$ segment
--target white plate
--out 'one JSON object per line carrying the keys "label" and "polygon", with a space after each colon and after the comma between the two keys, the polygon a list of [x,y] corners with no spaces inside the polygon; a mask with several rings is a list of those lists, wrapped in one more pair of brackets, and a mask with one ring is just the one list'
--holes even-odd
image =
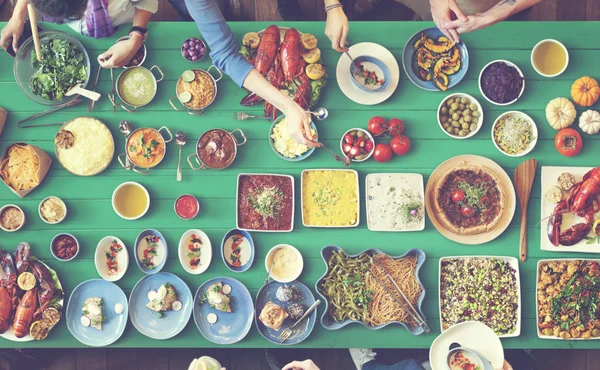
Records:
{"label": "white plate", "polygon": [[[240,230],[250,231],[257,232],[291,232],[294,227],[295,201],[295,189],[294,180],[293,176],[287,175],[278,174],[260,173],[239,173],[237,177],[236,194],[236,228]],[[265,230],[245,229],[240,227],[239,222],[239,216],[238,214],[240,201],[239,197],[240,191],[239,185],[240,183],[240,178],[243,176],[276,176],[289,178],[291,180],[292,188],[292,211],[291,226],[289,230]]]}
{"label": "white plate", "polygon": [[[587,245],[585,239],[572,246],[564,246],[560,245],[557,247],[550,242],[547,232],[548,221],[547,217],[549,217],[556,206],[556,204],[548,202],[545,198],[546,190],[552,185],[557,185],[557,180],[560,174],[567,172],[574,175],[576,181],[581,181],[584,174],[593,168],[591,167],[563,167],[543,166],[541,173],[541,219],[543,219],[541,226],[541,238],[540,240],[541,250],[557,252],[573,252],[596,253],[600,253],[600,244],[596,243]],[[563,219],[561,227],[561,232],[577,223],[583,222],[583,218],[569,213],[563,215]],[[568,196],[568,192],[563,191],[563,200]],[[596,219],[598,219],[600,213],[596,213]]]}
{"label": "white plate", "polygon": [[[375,173],[373,174],[368,174],[365,181],[366,207],[366,211],[367,223],[369,230],[376,231],[398,232],[405,231],[422,231],[425,227],[425,213],[424,195],[423,176],[419,174],[403,173]],[[414,189],[421,198],[421,204],[423,217],[418,226],[410,228],[403,224],[401,229],[385,228],[386,227],[375,226],[371,224],[370,212],[374,202],[371,198],[370,194],[371,184],[374,180],[375,176],[389,176],[392,180],[394,186],[400,189],[401,193],[403,193],[410,189]],[[383,190],[378,192],[374,190],[375,194],[379,194],[383,197],[385,197]],[[373,211],[377,212],[377,207]]]}
{"label": "white plate", "polygon": [[367,92],[360,89],[351,81],[352,77],[350,73],[350,58],[342,52],[336,70],[336,77],[339,87],[346,97],[359,104],[366,105],[373,105],[381,103],[388,99],[395,91],[398,86],[400,78],[400,72],[398,63],[392,53],[387,49],[379,44],[368,42],[352,45],[349,49],[349,53],[354,58],[365,55],[371,56],[381,60],[390,69],[391,79],[389,85],[385,90],[378,92]]}
{"label": "white plate", "polygon": [[[515,330],[513,333],[498,336],[498,338],[508,338],[520,336],[521,331],[522,313],[521,284],[520,279],[519,264],[517,259],[513,257],[497,256],[451,256],[449,257],[443,257],[439,259],[438,276],[438,291],[440,326],[442,333],[451,329],[461,324],[456,324],[448,329],[444,330],[442,324],[442,315],[441,280],[442,262],[451,259],[461,259],[461,260],[474,258],[495,259],[504,261],[509,263],[512,268],[515,269],[516,279],[516,283],[518,291],[518,315]],[[468,349],[472,347],[466,346]],[[460,343],[464,346],[466,345]]]}
{"label": "white plate", "polygon": [[[594,337],[586,339],[581,338],[577,338],[563,339],[558,337],[542,335],[540,331],[539,325],[538,314],[539,310],[537,294],[536,295],[536,313],[535,317],[536,323],[536,328],[537,334],[540,339],[563,340],[578,341],[587,340],[585,341],[594,340],[600,340],[600,337]],[[600,259],[590,259],[568,258],[560,258],[558,259],[549,259],[539,260],[537,264],[536,275],[536,287],[539,280],[539,276],[540,268],[541,264],[553,261],[570,261],[574,260],[585,261],[591,261],[600,263]]]}
{"label": "white plate", "polygon": [[[300,196],[301,202],[302,222],[305,227],[324,228],[346,228],[357,227],[360,223],[360,196],[359,177],[357,171],[348,169],[310,169],[306,170],[303,170],[301,174],[301,191]],[[304,174],[307,172],[313,172],[315,171],[340,171],[353,172],[356,178],[357,209],[357,216],[356,223],[352,225],[342,226],[328,226],[310,225],[306,224],[304,214],[303,202],[304,202],[303,196],[304,180]]]}
{"label": "white plate", "polygon": [[504,353],[501,341],[495,334],[492,329],[481,323],[473,321],[468,321],[455,325],[436,338],[432,344],[429,356],[430,364],[433,370],[448,370],[447,362],[450,344],[459,343],[462,347],[474,350],[484,356],[492,365],[496,369],[502,369],[504,361]]}
{"label": "white plate", "polygon": [[[127,271],[129,263],[129,257],[127,249],[123,242],[118,238],[111,236],[107,236],[98,243],[95,254],[94,261],[97,271],[102,279],[112,282],[120,280]],[[113,241],[115,241],[123,248],[117,255],[117,262],[120,270],[117,274],[112,276],[108,274],[106,253],[110,252],[110,246]]]}
{"label": "white plate", "polygon": [[[198,229],[190,229],[183,234],[179,243],[178,250],[179,260],[184,270],[189,273],[195,275],[201,274],[207,270],[212,260],[212,246],[209,238],[204,232]],[[196,234],[201,239],[202,243],[200,254],[200,264],[197,269],[192,269],[189,264],[190,260],[187,254],[188,241],[192,234]]]}

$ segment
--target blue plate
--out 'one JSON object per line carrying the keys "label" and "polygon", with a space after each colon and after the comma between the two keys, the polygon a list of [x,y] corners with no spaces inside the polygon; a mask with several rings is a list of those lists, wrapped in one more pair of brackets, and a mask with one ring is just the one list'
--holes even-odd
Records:
{"label": "blue plate", "polygon": [[[260,334],[269,341],[276,344],[291,345],[297,344],[303,341],[310,335],[314,328],[317,317],[317,310],[315,309],[308,317],[303,320],[297,328],[297,333],[283,343],[279,343],[277,339],[284,330],[294,324],[297,320],[288,317],[283,323],[279,331],[276,331],[265,326],[259,319],[260,314],[265,305],[270,301],[278,305],[287,310],[290,305],[296,303],[302,304],[306,310],[315,303],[315,298],[309,288],[299,281],[284,284],[275,281],[271,281],[260,289],[257,295],[256,304],[255,323]],[[284,285],[294,287],[299,294],[300,298],[290,302],[281,302],[276,297],[277,290]]]}
{"label": "blue plate", "polygon": [[378,92],[386,89],[389,85],[391,78],[391,73],[387,65],[381,60],[371,56],[365,55],[355,57],[354,61],[356,65],[365,62],[375,64],[381,70],[383,74],[384,82],[381,86],[376,89],[370,89],[365,86],[361,84],[353,78],[351,71],[350,73],[350,77],[355,86],[364,91],[370,93],[374,92]]}
{"label": "blue plate", "polygon": [[[162,272],[155,274],[146,276],[139,281],[132,290],[129,300],[130,310],[130,318],[132,323],[137,330],[144,335],[153,339],[168,339],[173,337],[180,333],[186,326],[190,318],[192,311],[192,294],[185,282],[178,277],[170,273]],[[177,294],[177,298],[182,304],[182,309],[179,311],[172,310],[164,312],[163,317],[159,318],[157,313],[150,310],[146,306],[149,302],[147,295],[150,290],[158,290],[160,286],[165,283],[170,283],[174,288]]]}
{"label": "blue plate", "polygon": [[[252,320],[254,313],[254,307],[252,298],[248,290],[242,283],[235,279],[227,277],[216,277],[205,282],[198,288],[194,300],[194,305],[193,314],[196,325],[201,334],[208,340],[214,343],[222,345],[233,344],[238,342],[245,338],[252,326]],[[230,305],[232,312],[222,312],[210,307],[208,303],[200,304],[208,288],[218,282],[230,285],[232,288]],[[214,324],[209,324],[206,319],[208,313],[215,313],[219,320]]]}
{"label": "blue plate", "polygon": [[[284,160],[292,162],[296,162],[301,161],[309,157],[315,150],[315,147],[311,148],[306,152],[298,156],[293,158],[289,158],[284,156],[276,150],[274,145],[274,141],[271,137],[276,124],[277,124],[286,116],[281,115],[275,119],[272,124],[269,131],[269,141],[271,148],[276,155],[280,158]],[[317,137],[316,141],[318,142],[318,134],[317,129],[315,124],[311,120],[311,128],[317,132]]]}
{"label": "blue plate", "polygon": [[[398,324],[404,326],[412,335],[421,335],[425,330],[421,327],[410,328],[405,323],[397,321],[377,326],[370,326],[361,321],[349,320],[349,319],[342,322],[338,322],[333,319],[329,313],[329,302],[323,293],[319,288],[329,271],[328,262],[331,256],[334,251],[343,250],[337,246],[326,246],[320,252],[325,263],[326,271],[324,275],[316,282],[315,289],[325,302],[325,310],[321,318],[321,323],[324,328],[330,330],[336,330],[352,323],[359,323],[371,330],[377,330],[392,324]],[[419,271],[423,264],[426,258],[425,253],[419,249],[411,249],[400,256],[391,256],[396,259],[411,255],[417,256],[417,263],[415,271],[415,275],[422,288],[422,292],[417,301],[416,309],[426,322],[426,318],[421,308],[425,295],[425,289],[419,277]],[[378,249],[368,249],[358,254],[348,256],[351,257],[356,257],[364,253],[371,253],[369,254],[379,253],[386,254]]]}
{"label": "blue plate", "polygon": [[[249,232],[242,230],[236,229],[232,229],[226,233],[222,240],[221,247],[221,251],[222,259],[227,268],[235,272],[244,272],[250,268],[254,260],[255,253],[255,249],[254,242]],[[227,240],[231,236],[236,233],[241,234],[247,239],[250,245],[250,257],[248,262],[244,265],[239,267],[231,265],[227,260],[225,256],[225,244]]]}
{"label": "blue plate", "polygon": [[[443,34],[437,27],[424,29],[416,33],[409,39],[404,48],[403,55],[403,67],[407,75],[413,84],[426,91],[442,91],[430,81],[424,81],[419,78],[415,69],[414,65],[416,62],[416,51],[414,47],[415,42],[421,37],[421,33],[423,32],[431,38],[435,39]],[[465,76],[469,66],[469,57],[466,45],[465,45],[463,41],[457,44],[459,49],[461,62],[462,64],[460,70],[456,73],[449,76],[449,84],[447,90],[457,85]]]}
{"label": "blue plate", "polygon": [[[135,242],[134,252],[135,258],[136,263],[142,272],[146,274],[155,274],[159,272],[164,266],[168,256],[168,250],[167,243],[165,239],[162,234],[158,231],[153,229],[148,229],[141,232],[138,236]],[[139,244],[141,240],[145,237],[151,235],[158,236],[162,243],[164,247],[164,257],[160,264],[153,269],[148,269],[144,267],[139,258],[138,253]]]}
{"label": "blue plate", "polygon": [[[123,333],[127,324],[128,306],[127,298],[124,292],[115,284],[101,279],[92,279],[79,284],[73,291],[70,297],[67,305],[66,316],[67,326],[72,335],[79,341],[84,344],[90,346],[98,347],[110,345],[119,339]],[[103,313],[106,319],[103,323],[101,331],[91,327],[86,327],[81,324],[82,308],[85,300],[91,297],[100,297],[103,301]],[[120,314],[115,313],[114,308],[117,303],[124,305],[124,312]]]}

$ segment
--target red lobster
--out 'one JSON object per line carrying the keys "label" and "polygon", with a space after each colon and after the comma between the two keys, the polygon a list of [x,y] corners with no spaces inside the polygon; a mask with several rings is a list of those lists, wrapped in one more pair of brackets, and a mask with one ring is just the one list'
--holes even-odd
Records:
{"label": "red lobster", "polygon": [[39,319],[44,311],[49,307],[50,302],[53,297],[55,292],[54,281],[47,267],[40,262],[36,260],[32,260],[30,263],[31,272],[33,273],[37,280],[40,288],[39,293],[39,308],[35,311],[34,316],[35,320]]}
{"label": "red lobster", "polygon": [[[279,90],[284,82],[284,76],[283,71],[281,67],[281,58],[279,54],[275,58],[275,59],[273,64],[267,73],[266,77],[270,84]],[[269,102],[265,101],[264,106],[264,112],[265,116],[269,117],[270,116],[272,120],[275,120],[277,113],[277,109]]]}
{"label": "red lobster", "polygon": [[[297,30],[293,28],[291,28],[286,31],[280,52],[283,72],[286,81],[291,81],[298,76],[298,68],[300,61],[300,36]],[[300,71],[301,74],[304,71]]]}
{"label": "red lobster", "polygon": [[37,287],[26,292],[19,304],[16,310],[13,325],[13,329],[14,333],[17,338],[21,338],[29,334],[31,324],[34,318],[34,313],[37,307],[38,301],[37,294],[38,296]]}
{"label": "red lobster", "polygon": [[[558,203],[549,219],[547,231],[549,239],[553,245],[557,246],[561,245],[570,246],[577,244],[592,231],[594,220],[594,215],[598,210],[596,198],[600,193],[600,167],[596,167],[585,174],[582,181],[574,185],[570,191],[567,199],[563,200]],[[585,222],[574,225],[561,233],[562,214],[572,212],[585,219]]]}
{"label": "red lobster", "polygon": [[0,280],[0,334],[5,332],[9,327],[18,303],[18,299],[16,285],[17,276],[12,257],[8,251],[0,250],[0,264],[2,268],[2,276]]}
{"label": "red lobster", "polygon": [[259,73],[264,75],[270,68],[275,58],[280,42],[280,35],[279,28],[275,25],[270,25],[264,32],[261,38],[257,51],[255,60],[255,67]]}
{"label": "red lobster", "polygon": [[17,247],[13,253],[14,261],[17,272],[17,275],[19,275],[27,270],[29,266],[30,251],[30,247],[28,243],[22,241]]}

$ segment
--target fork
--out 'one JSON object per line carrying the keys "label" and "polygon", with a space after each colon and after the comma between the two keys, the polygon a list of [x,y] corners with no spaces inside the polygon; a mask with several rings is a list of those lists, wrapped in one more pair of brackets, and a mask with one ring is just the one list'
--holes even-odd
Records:
{"label": "fork", "polygon": [[252,118],[271,120],[271,118],[266,116],[257,116],[249,115],[244,112],[234,112],[233,114],[233,118],[240,121]]}
{"label": "fork", "polygon": [[344,53],[350,58],[351,62],[351,68],[350,66],[351,73],[354,79],[358,81],[363,78],[363,74],[361,71],[356,65],[353,58],[352,57],[349,53],[349,49],[348,48],[344,48]]}
{"label": "fork", "polygon": [[280,343],[284,343],[293,334],[294,330],[298,324],[300,324],[311,312],[315,310],[317,306],[322,302],[319,298],[304,314],[304,315],[291,326],[283,331],[278,338],[278,342]]}

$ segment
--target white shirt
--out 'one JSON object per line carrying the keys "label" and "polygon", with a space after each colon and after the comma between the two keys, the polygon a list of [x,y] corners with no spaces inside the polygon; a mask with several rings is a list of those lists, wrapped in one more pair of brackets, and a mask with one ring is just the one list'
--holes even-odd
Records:
{"label": "white shirt", "polygon": [[[131,0],[108,0],[108,11],[111,22],[114,27],[124,24],[133,23],[135,8],[145,10],[153,14],[157,12],[159,0],[139,0],[135,1]],[[88,33],[85,16],[83,18],[78,20],[65,22],[66,24],[77,32],[87,36]]]}

